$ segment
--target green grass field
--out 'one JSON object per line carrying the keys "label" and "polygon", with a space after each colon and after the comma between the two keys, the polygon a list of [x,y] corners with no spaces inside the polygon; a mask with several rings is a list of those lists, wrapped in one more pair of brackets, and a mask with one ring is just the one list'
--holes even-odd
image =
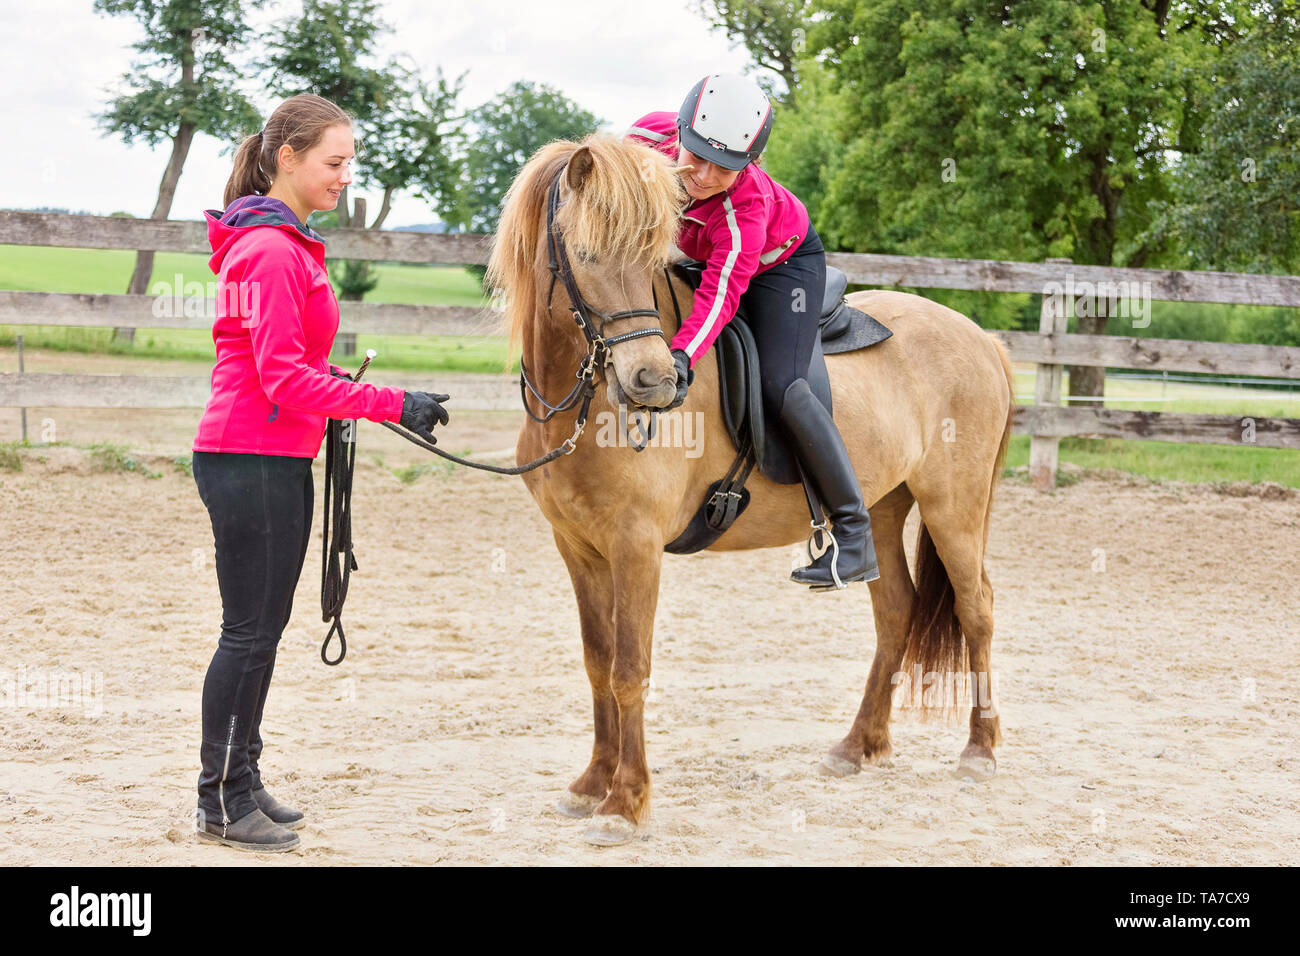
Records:
{"label": "green grass field", "polygon": [[[131,251],[0,245],[0,289],[77,293],[125,293],[137,254]],[[380,283],[367,297],[367,301],[402,304],[441,304],[479,306],[485,304],[477,279],[462,266],[403,264],[378,264]],[[208,255],[161,252],[156,254],[152,282],[172,283],[178,273],[184,282],[215,283],[215,278],[208,266]]]}
{"label": "green grass field", "polygon": [[[1152,479],[1197,482],[1270,481],[1300,489],[1300,451],[1225,445],[1193,444],[1131,440],[1069,438],[1061,440],[1059,459],[1086,469],[1112,469],[1143,475]],[[1106,405],[1110,408],[1196,414],[1234,415],[1257,418],[1300,418],[1300,390],[1286,391],[1221,385],[1120,379],[1109,375],[1105,384]],[[1014,435],[1008,452],[1007,468],[1029,465],[1029,435]],[[1034,381],[1032,370],[1017,369],[1016,390],[1020,404],[1031,404]],[[1069,395],[1069,376],[1065,374],[1061,393]]]}
{"label": "green grass field", "polygon": [[[0,246],[0,289],[92,294],[119,294],[125,291],[134,263],[134,251],[66,249],[24,246]],[[127,355],[158,359],[214,359],[211,333],[202,330],[138,329],[134,344],[115,342],[110,328],[35,326],[0,326],[0,345],[12,346],[20,332],[27,347]],[[492,372],[505,368],[506,352],[504,341],[482,336],[358,336],[358,353],[372,347],[384,356],[385,366],[410,370]],[[379,284],[367,297],[369,302],[400,304],[433,304],[485,307],[478,278],[462,267],[409,264],[378,264]],[[202,254],[158,253],[151,283],[166,283],[168,290],[196,283],[206,288],[215,278]],[[342,366],[356,365],[354,361],[337,353],[333,358]]]}
{"label": "green grass field", "polygon": [[[1300,451],[1139,441],[1067,439],[1062,442],[1060,460],[1086,468],[1107,468],[1144,475],[1153,479],[1203,482],[1270,481],[1300,489]],[[136,255],[130,251],[0,246],[0,288],[71,293],[121,293],[125,289]],[[1110,377],[1105,387],[1109,407],[1177,412],[1300,418],[1300,390],[1284,391],[1190,383],[1122,380]],[[0,345],[11,346],[20,331],[28,347],[115,354],[150,359],[213,359],[213,345],[207,331],[139,329],[133,346],[114,342],[110,329],[37,326],[0,326]],[[358,336],[358,352],[374,347],[380,354],[385,367],[419,371],[499,372],[505,366],[505,339],[481,336]],[[485,305],[477,278],[461,267],[379,264],[380,283],[366,301],[407,304]],[[202,254],[159,253],[155,259],[154,282],[174,284],[179,273],[182,283],[215,281]],[[1009,469],[1028,464],[1029,438],[1014,435],[1007,462]],[[1032,401],[1033,377],[1021,371],[1016,376],[1021,403]],[[335,354],[334,360],[345,367],[355,367],[356,359]]]}
{"label": "green grass field", "polygon": [[[1270,481],[1300,490],[1300,450],[1253,448],[1222,445],[1188,444],[1129,440],[1066,438],[1060,443],[1059,460],[1087,470],[1110,469],[1144,476],[1153,480],[1205,483]],[[1028,435],[1013,435],[1006,461],[1007,469],[1028,466],[1030,439]]]}

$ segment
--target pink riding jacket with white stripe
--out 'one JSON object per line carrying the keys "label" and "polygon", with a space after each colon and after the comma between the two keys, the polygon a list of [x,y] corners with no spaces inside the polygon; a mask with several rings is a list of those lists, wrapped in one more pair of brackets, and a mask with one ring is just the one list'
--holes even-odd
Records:
{"label": "pink riding jacket with white stripe", "polygon": [[[809,216],[803,202],[752,162],[739,173],[730,189],[704,200],[691,202],[684,211],[684,223],[676,244],[689,257],[707,263],[691,312],[669,346],[687,352],[692,367],[710,347],[726,323],[733,317],[753,275],[774,267],[794,253],[809,232]],[[628,129],[626,136],[649,145],[676,162],[680,151],[675,113],[655,112],[642,117]]]}

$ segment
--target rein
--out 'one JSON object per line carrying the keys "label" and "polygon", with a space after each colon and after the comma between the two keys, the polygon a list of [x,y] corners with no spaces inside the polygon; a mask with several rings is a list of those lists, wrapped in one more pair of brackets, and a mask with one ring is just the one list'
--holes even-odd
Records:
{"label": "rein", "polygon": [[[586,424],[591,402],[596,393],[595,375],[612,361],[612,346],[655,334],[667,340],[659,326],[606,337],[603,330],[608,322],[639,316],[659,317],[657,296],[654,309],[632,309],[609,314],[596,309],[582,297],[556,222],[561,182],[568,165],[559,170],[548,193],[547,225],[548,267],[552,277],[546,305],[549,312],[557,278],[569,296],[571,314],[587,340],[588,349],[576,372],[577,383],[558,404],[551,405],[531,382],[521,356],[521,400],[528,416],[543,425],[560,412],[579,406],[573,434],[545,455],[523,465],[508,467],[489,465],[456,456],[390,422],[378,423],[414,444],[445,459],[467,467],[503,475],[521,475],[573,452]],[[320,650],[324,664],[337,666],[346,656],[346,640],[341,619],[351,571],[357,570],[351,534],[351,496],[356,454],[355,421],[330,420],[327,429],[321,606],[323,622],[333,621]],[[638,452],[646,447],[654,434],[656,409],[651,411],[649,428],[642,429],[644,442],[631,444]],[[548,410],[540,417],[532,412],[528,398],[529,392]],[[327,648],[337,633],[340,648],[337,658],[330,659]],[[371,350],[352,380],[358,382],[375,354]],[[680,309],[669,278],[669,287],[680,326]],[[592,320],[592,313],[602,320],[598,327]],[[334,528],[333,539],[330,534],[331,517]],[[331,490],[335,491],[331,510]]]}

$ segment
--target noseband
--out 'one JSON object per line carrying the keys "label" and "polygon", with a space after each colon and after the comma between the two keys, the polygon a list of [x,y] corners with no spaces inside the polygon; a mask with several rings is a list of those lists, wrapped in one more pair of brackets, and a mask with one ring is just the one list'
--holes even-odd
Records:
{"label": "noseband", "polygon": [[[560,185],[567,169],[567,165],[558,172],[549,189],[547,215],[548,268],[552,276],[547,299],[547,311],[549,315],[557,278],[570,298],[570,312],[575,322],[582,330],[588,344],[588,353],[582,360],[576,373],[578,382],[566,397],[554,406],[546,401],[530,380],[526,367],[521,356],[521,396],[526,413],[535,421],[546,424],[556,413],[573,408],[581,396],[583,400],[575,431],[569,442],[576,441],[584,426],[597,372],[612,362],[612,347],[620,343],[656,334],[667,341],[660,326],[644,328],[614,336],[604,335],[605,324],[632,317],[645,316],[660,319],[656,300],[654,309],[634,309],[611,313],[601,312],[584,299],[578,287],[556,219],[560,205]],[[644,437],[641,442],[631,441],[631,447],[641,451],[653,436],[656,411],[652,409],[649,428],[643,430]],[[532,413],[527,396],[529,391],[548,411],[540,417]],[[599,327],[592,319],[592,314],[602,319]]]}

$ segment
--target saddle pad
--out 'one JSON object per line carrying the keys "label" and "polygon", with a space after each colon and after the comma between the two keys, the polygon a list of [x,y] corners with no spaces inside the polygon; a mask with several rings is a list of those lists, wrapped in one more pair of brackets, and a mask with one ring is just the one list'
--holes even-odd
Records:
{"label": "saddle pad", "polygon": [[[824,354],[829,355],[853,351],[874,345],[892,336],[892,331],[870,315],[845,303],[836,314],[823,325],[822,348]],[[833,322],[838,325],[844,313],[848,313],[848,328],[832,338],[827,338],[826,334],[827,327]]]}

